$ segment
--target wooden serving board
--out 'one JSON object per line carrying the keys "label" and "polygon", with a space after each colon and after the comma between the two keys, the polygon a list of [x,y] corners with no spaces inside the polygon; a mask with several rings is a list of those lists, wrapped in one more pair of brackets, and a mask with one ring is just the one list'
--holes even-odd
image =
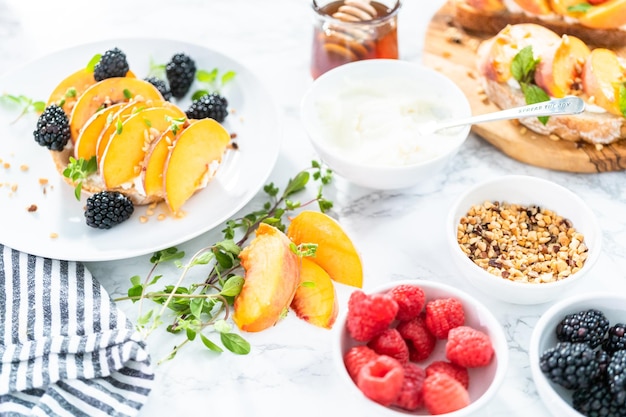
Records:
{"label": "wooden serving board", "polygon": [[[614,144],[599,146],[587,143],[552,139],[547,136],[537,134],[528,130],[524,132],[516,121],[499,121],[473,125],[472,131],[510,157],[524,163],[549,169],[569,172],[590,173],[626,170],[626,139]],[[460,31],[453,26],[453,6],[448,2],[435,14],[426,31],[423,60],[424,64],[439,71],[457,83],[467,96],[474,115],[501,110],[497,106],[484,100],[475,68],[475,51],[479,42],[492,35],[472,34]],[[458,41],[451,41],[452,36]]]}

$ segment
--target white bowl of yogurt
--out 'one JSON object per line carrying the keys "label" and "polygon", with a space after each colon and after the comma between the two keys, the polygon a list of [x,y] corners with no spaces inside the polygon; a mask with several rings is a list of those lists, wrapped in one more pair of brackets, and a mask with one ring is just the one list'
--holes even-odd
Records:
{"label": "white bowl of yogurt", "polygon": [[407,61],[388,59],[372,59],[345,64],[329,71],[316,79],[305,94],[301,103],[301,119],[314,148],[321,158],[334,172],[355,184],[374,189],[397,189],[410,187],[432,176],[444,168],[456,154],[471,130],[469,125],[446,129],[429,135],[420,134],[420,127],[433,120],[443,120],[451,118],[463,118],[471,116],[471,109],[467,98],[459,87],[451,80],[433,69]]}

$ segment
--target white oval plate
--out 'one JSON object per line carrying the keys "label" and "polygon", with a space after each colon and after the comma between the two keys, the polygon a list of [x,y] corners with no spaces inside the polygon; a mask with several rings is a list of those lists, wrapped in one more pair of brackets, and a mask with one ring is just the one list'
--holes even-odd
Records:
{"label": "white oval plate", "polygon": [[[195,59],[197,68],[209,71],[216,67],[221,73],[231,70],[237,74],[222,92],[234,113],[230,113],[223,124],[235,136],[239,150],[229,152],[213,181],[204,189],[195,194],[183,207],[185,217],[174,219],[170,214],[163,220],[157,220],[158,213],[170,213],[162,203],[148,216],[147,207],[138,207],[129,220],[108,230],[95,229],[86,225],[84,218],[85,196],[76,201],[71,188],[56,170],[48,150],[34,142],[33,134],[38,116],[32,112],[19,117],[18,108],[0,106],[0,243],[21,251],[49,258],[82,261],[101,261],[129,258],[167,248],[191,239],[225,222],[253,198],[270,175],[279,154],[282,137],[278,110],[270,95],[251,72],[229,57],[206,48],[188,43],[163,39],[117,39],[82,45],[41,58],[0,78],[0,94],[21,95],[46,102],[53,89],[63,78],[86,65],[95,54],[117,47],[125,52],[131,69],[139,79],[148,74],[151,63],[164,64],[176,53],[183,52]],[[190,103],[189,98],[174,102],[186,111]],[[188,94],[203,87],[196,81]],[[149,220],[142,224],[140,216],[146,216]],[[48,184],[42,187],[40,179],[48,180]],[[37,211],[27,210],[34,205]]]}

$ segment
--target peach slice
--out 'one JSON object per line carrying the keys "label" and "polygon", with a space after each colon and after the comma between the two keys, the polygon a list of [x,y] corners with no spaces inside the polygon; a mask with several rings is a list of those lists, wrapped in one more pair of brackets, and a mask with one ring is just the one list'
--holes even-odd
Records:
{"label": "peach slice", "polygon": [[157,138],[160,134],[171,126],[173,117],[175,119],[185,117],[185,112],[173,105],[165,107],[155,107],[142,110],[129,117],[111,137],[99,164],[100,174],[107,189],[113,189],[131,181],[141,173],[141,163],[151,142]]}
{"label": "peach slice", "polygon": [[534,15],[548,15],[552,13],[552,9],[550,6],[549,0],[512,0],[519,6],[526,11]]}
{"label": "peach slice", "polygon": [[289,238],[297,245],[305,243],[312,243],[317,244],[316,256],[309,259],[324,269],[334,281],[356,287],[361,288],[363,283],[363,270],[360,256],[351,240],[341,226],[336,220],[324,213],[313,211],[302,211],[292,219],[286,233]]}
{"label": "peach slice", "polygon": [[502,0],[467,0],[467,4],[476,9],[484,12],[488,12],[492,13],[495,12],[499,12],[505,10],[506,8]]}
{"label": "peach slice", "polygon": [[147,108],[173,106],[173,104],[164,100],[144,100],[141,97],[137,99],[122,103],[122,107],[116,112],[111,114],[97,139],[96,154],[98,163],[100,162],[107,146],[118,125],[125,122],[129,118],[138,112]]}
{"label": "peach slice", "polygon": [[172,213],[178,213],[183,204],[198,190],[204,187],[214,176],[230,141],[230,135],[221,124],[212,119],[200,119],[193,122],[178,134],[166,161],[163,176],[163,186],[166,202]]}
{"label": "peach slice", "polygon": [[603,108],[613,114],[623,116],[620,110],[619,101],[619,83],[624,81],[626,76],[626,72],[620,63],[619,59],[614,51],[604,48],[597,48],[592,50],[583,68],[582,79],[584,92],[589,96],[593,103]]}
{"label": "peach slice", "polygon": [[70,116],[73,107],[79,97],[87,88],[96,83],[93,72],[83,68],[66,77],[54,88],[47,101],[47,105],[64,103],[62,107],[66,114]]}
{"label": "peach slice", "polygon": [[581,77],[582,70],[587,58],[591,52],[589,47],[580,39],[573,36],[563,35],[561,41],[555,49],[553,53],[547,54],[541,60],[536,68],[535,77],[536,84],[541,87],[552,97],[560,98],[572,93]]}
{"label": "peach slice", "polygon": [[97,82],[86,89],[76,102],[73,108],[70,118],[70,129],[72,141],[75,142],[79,134],[79,132],[90,117],[98,111],[105,103],[108,105],[119,102],[124,102],[134,98],[141,97],[145,100],[163,100],[163,97],[155,86],[149,82],[138,78],[124,77],[114,77]]}
{"label": "peach slice", "polygon": [[479,72],[487,78],[502,83],[506,82],[512,77],[511,70],[511,64],[513,59],[518,52],[525,47],[531,45],[533,46],[533,53],[535,57],[541,58],[553,51],[557,44],[561,42],[561,37],[555,32],[540,25],[531,23],[521,23],[523,24],[510,25],[501,30],[498,34],[482,43],[477,52],[478,57],[477,64]]}
{"label": "peach slice", "polygon": [[164,197],[163,180],[163,173],[166,161],[168,157],[171,145],[174,144],[175,136],[172,129],[168,127],[152,145],[147,152],[142,165],[142,182],[146,196],[153,196]]}
{"label": "peach slice", "polygon": [[331,329],[336,320],[338,311],[338,303],[336,295],[336,291],[332,280],[326,271],[310,259],[305,257],[302,261],[300,275],[300,284],[291,303],[291,307],[298,317],[316,326]]}
{"label": "peach slice", "polygon": [[618,28],[626,24],[626,0],[610,0],[592,7],[579,17],[579,22],[584,26],[596,29],[611,29]]}
{"label": "peach slice", "polygon": [[82,158],[88,160],[95,156],[99,137],[106,126],[109,118],[123,107],[126,103],[117,103],[100,110],[93,115],[85,124],[81,130],[76,140],[74,150],[74,156],[78,159]]}
{"label": "peach slice", "polygon": [[241,264],[245,271],[245,280],[241,291],[234,301],[233,321],[242,331],[255,332],[261,331],[275,325],[287,310],[294,297],[300,281],[300,259],[292,250],[290,246],[291,242],[279,229],[265,223],[261,223],[256,231],[256,235],[249,245],[244,248],[239,255]]}

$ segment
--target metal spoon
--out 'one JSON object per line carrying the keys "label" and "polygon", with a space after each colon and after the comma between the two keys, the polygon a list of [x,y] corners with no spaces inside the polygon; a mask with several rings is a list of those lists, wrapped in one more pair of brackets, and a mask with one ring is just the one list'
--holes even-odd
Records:
{"label": "metal spoon", "polygon": [[578,97],[571,96],[560,99],[555,99],[538,103],[475,116],[454,120],[430,121],[419,128],[420,135],[427,135],[443,129],[453,127],[471,124],[475,124],[493,121],[532,117],[561,115],[576,114],[583,112],[585,109],[585,104],[583,100]]}

